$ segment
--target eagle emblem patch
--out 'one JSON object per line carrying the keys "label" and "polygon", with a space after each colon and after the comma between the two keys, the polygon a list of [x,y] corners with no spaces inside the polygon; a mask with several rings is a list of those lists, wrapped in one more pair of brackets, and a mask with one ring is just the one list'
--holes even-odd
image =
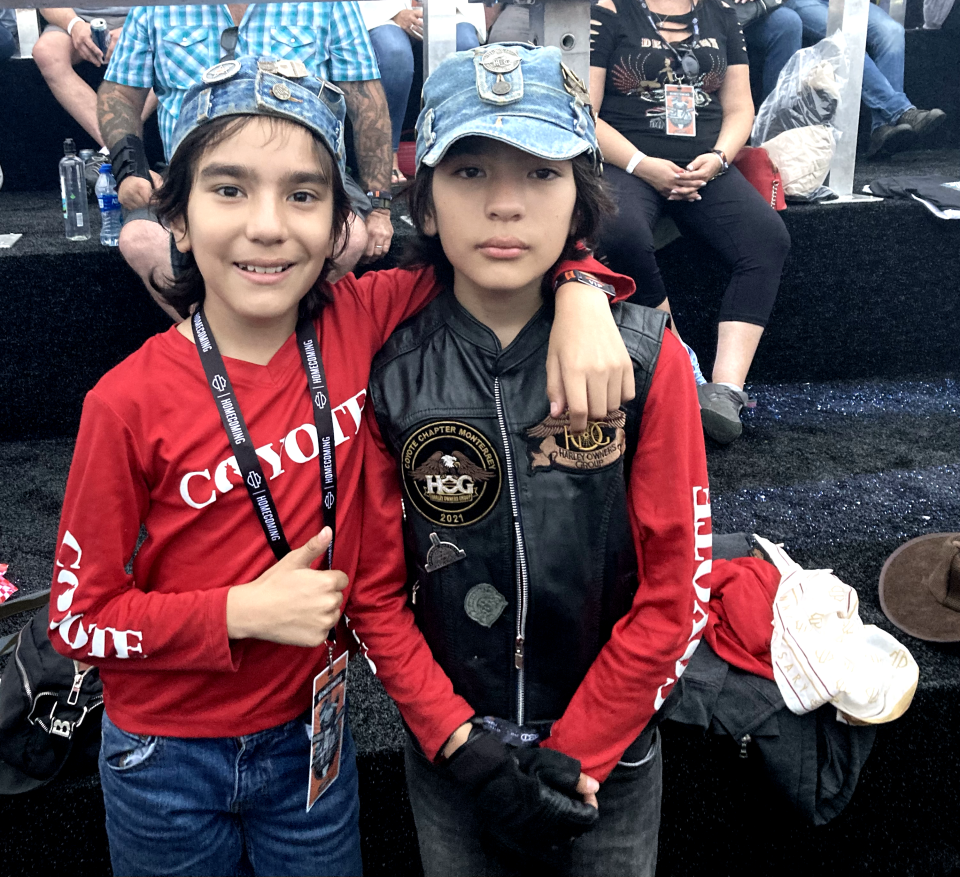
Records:
{"label": "eagle emblem patch", "polygon": [[548,415],[543,421],[527,429],[528,452],[532,471],[551,469],[582,471],[592,471],[608,467],[622,458],[626,445],[625,429],[626,415],[621,409],[610,413],[601,420],[588,421],[587,428],[583,433],[573,433],[569,427],[569,415],[565,412],[559,419]]}
{"label": "eagle emblem patch", "polygon": [[442,527],[459,527],[475,523],[487,515],[496,504],[502,487],[502,472],[500,462],[492,443],[474,427],[458,421],[439,421],[416,429],[405,442],[401,455],[404,488],[411,505],[429,521]]}

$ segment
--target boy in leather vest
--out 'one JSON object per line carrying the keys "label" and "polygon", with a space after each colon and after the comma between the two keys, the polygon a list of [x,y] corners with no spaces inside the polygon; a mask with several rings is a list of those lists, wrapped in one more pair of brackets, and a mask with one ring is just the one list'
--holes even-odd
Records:
{"label": "boy in leather vest", "polygon": [[[169,175],[158,195],[158,210],[187,263],[165,295],[187,320],[150,340],[105,376],[86,397],[63,507],[51,599],[50,638],[61,654],[100,667],[105,702],[100,767],[113,869],[116,874],[361,874],[359,835],[356,762],[340,679],[349,639],[345,632],[326,642],[352,586],[379,551],[363,534],[364,407],[371,359],[395,327],[437,294],[432,270],[392,270],[327,282],[332,259],[343,245],[348,205],[343,185],[344,95],[294,61],[247,57],[217,63],[187,94],[177,123]],[[574,305],[572,324],[592,311],[610,323],[607,299],[588,287]]]}
{"label": "boy in leather vest", "polygon": [[[450,56],[426,82],[418,125],[417,174],[410,202],[422,245],[416,260],[433,268],[444,289],[424,310],[397,329],[375,360],[369,390],[376,417],[365,462],[365,535],[381,547],[380,564],[353,589],[349,606],[373,664],[404,662],[383,678],[411,733],[406,752],[407,779],[426,875],[529,873],[651,875],[655,872],[662,763],[656,724],[705,627],[711,552],[709,495],[702,432],[689,359],[656,310],[617,304],[613,312],[634,367],[635,401],[590,418],[585,431],[547,410],[543,352],[553,319],[553,267],[595,234],[606,200],[600,184],[601,161],[586,91],[554,49],[505,43]],[[450,684],[424,699],[417,681],[439,670]]]}

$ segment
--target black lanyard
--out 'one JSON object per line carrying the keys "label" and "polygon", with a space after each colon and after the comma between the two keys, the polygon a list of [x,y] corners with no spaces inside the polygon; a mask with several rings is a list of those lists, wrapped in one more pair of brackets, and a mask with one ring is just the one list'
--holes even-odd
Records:
{"label": "black lanyard", "polygon": [[[688,50],[682,57],[672,42],[661,36],[661,39],[674,54],[680,64],[684,77],[691,83],[699,74],[699,64],[692,50]],[[693,33],[692,44],[695,48],[699,43],[699,30],[698,19],[695,12],[695,0],[691,0],[691,10],[693,16],[691,24]],[[645,0],[638,0],[655,32],[660,36],[660,31],[655,22]]]}
{"label": "black lanyard", "polygon": [[[193,333],[200,359],[246,488],[266,538],[278,561],[290,551],[275,504],[251,439],[225,366],[214,339],[205,322],[201,308],[194,313],[192,320]],[[298,347],[311,398],[319,448],[321,493],[321,513],[323,522],[335,535],[336,523],[336,482],[335,445],[332,410],[317,336],[312,320],[301,318],[296,327]],[[333,542],[332,538],[327,554],[328,568],[332,570]]]}

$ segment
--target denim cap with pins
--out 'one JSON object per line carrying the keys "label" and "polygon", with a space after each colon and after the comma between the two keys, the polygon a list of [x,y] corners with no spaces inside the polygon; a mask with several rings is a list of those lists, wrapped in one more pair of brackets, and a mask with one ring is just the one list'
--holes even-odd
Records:
{"label": "denim cap with pins", "polygon": [[453,143],[465,137],[481,136],[495,139],[542,158],[562,161],[585,153],[591,158],[596,172],[600,174],[602,161],[587,91],[582,80],[561,61],[561,51],[555,47],[535,47],[525,43],[500,43],[453,54],[444,60],[424,83],[421,110],[417,123],[416,166],[437,166]]}
{"label": "denim cap with pins", "polygon": [[336,86],[309,73],[303,62],[262,57],[245,56],[238,59],[222,61],[205,71],[201,82],[190,87],[184,99],[174,131],[171,153],[174,157],[177,149],[189,133],[199,126],[222,117],[240,115],[260,115],[284,118],[299,123],[320,137],[336,160],[342,177],[345,171],[344,131],[345,101],[342,91]]}

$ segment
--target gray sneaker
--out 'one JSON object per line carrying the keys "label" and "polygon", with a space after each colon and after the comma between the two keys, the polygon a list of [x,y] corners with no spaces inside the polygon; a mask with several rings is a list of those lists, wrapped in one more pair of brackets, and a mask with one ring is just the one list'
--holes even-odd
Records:
{"label": "gray sneaker", "polygon": [[98,179],[101,166],[110,160],[108,156],[98,152],[85,162],[85,178],[89,196],[95,195],[95,187]]}
{"label": "gray sneaker", "polygon": [[941,127],[946,117],[945,113],[939,109],[923,110],[912,108],[904,112],[897,120],[897,126],[904,124],[908,125],[922,138],[927,138]]}
{"label": "gray sneaker", "polygon": [[866,154],[867,158],[880,157],[908,149],[914,146],[918,139],[918,134],[910,124],[899,122],[895,125],[882,125],[872,132]]}
{"label": "gray sneaker", "polygon": [[746,392],[736,390],[726,385],[715,383],[707,383],[697,387],[703,427],[705,434],[720,444],[730,443],[741,435],[742,427],[739,415],[742,408],[750,402]]}

